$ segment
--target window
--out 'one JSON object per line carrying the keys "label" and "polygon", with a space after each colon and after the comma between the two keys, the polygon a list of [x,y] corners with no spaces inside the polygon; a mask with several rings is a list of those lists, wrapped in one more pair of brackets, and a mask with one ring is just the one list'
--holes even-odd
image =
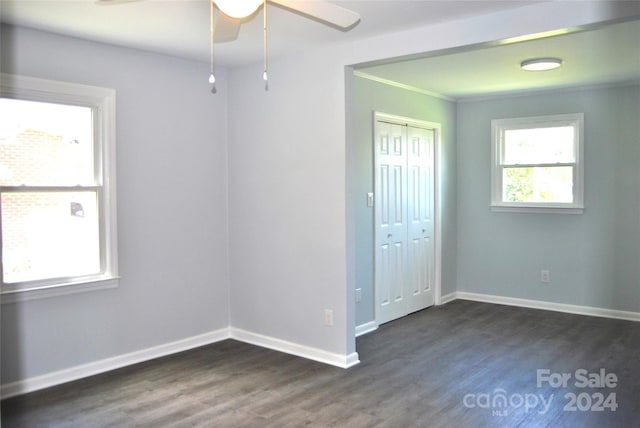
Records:
{"label": "window", "polygon": [[0,87],[0,206],[2,259],[1,280],[3,302],[117,286],[117,246],[115,194],[115,90],[3,74]]}
{"label": "window", "polygon": [[555,212],[570,213],[582,213],[583,207],[583,113],[547,116],[492,120],[492,197],[491,206],[494,211]]}

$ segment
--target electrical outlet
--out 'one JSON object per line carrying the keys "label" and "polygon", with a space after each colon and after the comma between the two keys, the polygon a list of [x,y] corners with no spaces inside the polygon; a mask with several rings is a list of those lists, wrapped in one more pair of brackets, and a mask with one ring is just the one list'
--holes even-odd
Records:
{"label": "electrical outlet", "polygon": [[550,279],[550,271],[548,270],[541,270],[541,282],[547,284],[551,282]]}
{"label": "electrical outlet", "polygon": [[324,314],[324,324],[327,326],[333,326],[334,323],[333,318],[333,310],[329,309],[325,309]]}
{"label": "electrical outlet", "polygon": [[357,303],[361,302],[362,298],[362,290],[361,288],[357,288],[356,290],[355,288],[355,302]]}

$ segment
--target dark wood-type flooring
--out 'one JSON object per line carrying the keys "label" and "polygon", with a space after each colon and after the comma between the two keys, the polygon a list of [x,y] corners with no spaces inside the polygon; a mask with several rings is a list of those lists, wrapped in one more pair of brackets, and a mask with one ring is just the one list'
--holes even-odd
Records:
{"label": "dark wood-type flooring", "polygon": [[[356,339],[361,364],[346,370],[230,340],[2,401],[2,427],[236,427],[447,427],[640,427],[640,323],[456,300],[444,306],[431,308],[382,326],[377,331]],[[578,387],[583,376],[575,377],[576,369],[597,374],[602,369],[617,376],[616,387]],[[550,374],[570,373],[567,386],[552,388],[547,382],[537,387],[537,369],[548,369]],[[573,394],[578,398],[575,411],[564,410]],[[598,394],[605,398],[614,393],[617,410],[611,411],[613,401],[603,402]],[[547,409],[539,400],[535,407],[534,396],[550,404]]]}

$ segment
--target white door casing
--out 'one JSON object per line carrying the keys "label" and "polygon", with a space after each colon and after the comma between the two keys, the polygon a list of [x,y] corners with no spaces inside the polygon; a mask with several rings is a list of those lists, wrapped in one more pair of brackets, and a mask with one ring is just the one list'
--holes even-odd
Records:
{"label": "white door casing", "polygon": [[435,234],[435,156],[438,125],[377,113],[375,117],[374,157],[375,229],[375,300],[376,323],[381,324],[406,315],[434,304],[434,287],[436,279]]}

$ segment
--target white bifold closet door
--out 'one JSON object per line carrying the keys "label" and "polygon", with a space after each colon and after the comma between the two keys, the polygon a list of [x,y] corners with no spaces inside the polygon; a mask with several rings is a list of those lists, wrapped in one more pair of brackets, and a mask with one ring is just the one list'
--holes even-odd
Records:
{"label": "white bifold closet door", "polygon": [[434,265],[435,251],[434,234],[435,190],[435,130],[394,121],[376,115],[374,152],[375,164],[374,190],[375,194],[375,277],[376,322],[380,324],[396,319],[434,304]]}

